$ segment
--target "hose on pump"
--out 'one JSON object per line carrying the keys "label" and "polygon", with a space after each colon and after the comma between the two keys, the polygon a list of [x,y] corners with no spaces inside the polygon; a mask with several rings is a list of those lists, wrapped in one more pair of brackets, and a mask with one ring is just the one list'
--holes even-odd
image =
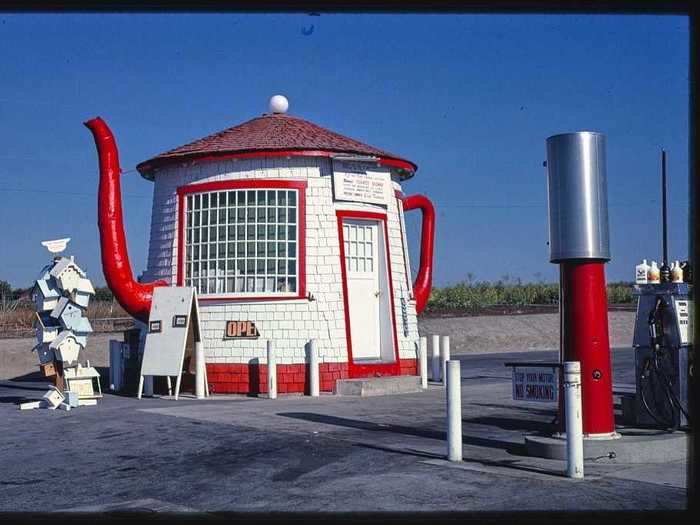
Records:
{"label": "hose on pump", "polygon": [[[665,350],[664,341],[663,323],[661,311],[664,306],[662,298],[657,297],[654,309],[650,313],[648,321],[651,341],[652,357],[645,360],[641,379],[645,381],[655,398],[654,385],[660,383],[662,387],[671,415],[671,421],[664,421],[650,406],[645,394],[644,384],[640,384],[640,396],[644,407],[647,412],[657,424],[671,431],[677,430],[680,425],[680,418],[674,408],[678,408],[690,425],[690,420],[687,410],[685,409],[673,390],[673,383],[664,370],[661,359],[668,361],[672,368],[673,364],[671,353]],[[657,402],[653,405],[658,407]]]}

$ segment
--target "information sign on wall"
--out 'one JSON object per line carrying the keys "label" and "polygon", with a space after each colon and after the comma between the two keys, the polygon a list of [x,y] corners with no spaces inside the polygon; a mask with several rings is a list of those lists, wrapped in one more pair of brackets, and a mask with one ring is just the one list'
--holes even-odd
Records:
{"label": "information sign on wall", "polygon": [[377,173],[339,168],[334,172],[333,177],[334,196],[336,200],[340,200],[378,204],[388,205],[391,198],[391,185],[388,173]]}

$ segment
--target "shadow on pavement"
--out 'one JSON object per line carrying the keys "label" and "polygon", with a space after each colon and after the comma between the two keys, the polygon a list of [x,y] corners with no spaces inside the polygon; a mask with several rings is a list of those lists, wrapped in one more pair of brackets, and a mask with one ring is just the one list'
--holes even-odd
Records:
{"label": "shadow on pavement", "polygon": [[[289,412],[285,413],[277,413],[277,415],[319,423],[363,430],[390,432],[424,438],[446,441],[446,432],[389,424],[380,424],[364,421],[313,413],[301,412]],[[463,444],[476,446],[500,449],[512,454],[520,454],[524,446],[518,443],[490,438],[485,438],[463,434]]]}
{"label": "shadow on pavement", "polygon": [[39,371],[35,371],[30,373],[19,376],[13,378],[5,379],[3,381],[26,382],[50,382],[50,379],[46,377],[41,373]]}
{"label": "shadow on pavement", "polygon": [[29,399],[25,397],[15,396],[6,396],[4,397],[0,397],[0,404],[13,404],[18,405],[23,402],[28,401],[34,401],[34,399]]}
{"label": "shadow on pavement", "polygon": [[[563,471],[553,471],[549,469],[517,464],[515,463],[521,460],[517,459],[491,460],[468,458],[464,457],[463,462],[467,464],[478,464],[487,467],[496,467],[512,469],[524,472],[541,474],[558,477],[564,477]],[[397,448],[373,444],[359,443],[354,446],[413,456],[423,457],[431,459],[447,460],[446,454],[439,454],[408,448]]]}
{"label": "shadow on pavement", "polygon": [[[48,389],[48,385],[36,386],[37,387],[32,386],[18,385],[7,384],[3,381],[0,381],[0,387],[4,388],[13,389],[27,390],[32,391],[40,391],[44,392]],[[48,381],[45,383],[50,384]]]}
{"label": "shadow on pavement", "polygon": [[497,404],[487,403],[469,402],[465,405],[472,406],[495,408],[506,410],[510,410],[526,412],[531,415],[538,415],[551,417],[556,414],[557,410],[556,407],[548,408],[537,408],[530,406],[518,405],[512,404],[514,405]]}
{"label": "shadow on pavement", "polygon": [[440,454],[417,450],[416,449],[406,448],[402,449],[391,447],[374,444],[362,443],[356,443],[354,446],[365,448],[408,455],[423,457],[430,459],[445,459],[445,454]]}
{"label": "shadow on pavement", "polygon": [[499,428],[503,430],[507,430],[529,432],[538,432],[551,433],[555,431],[554,427],[551,423],[517,418],[513,418],[489,416],[478,416],[480,417],[466,418],[461,419],[465,423],[476,424],[489,426]]}
{"label": "shadow on pavement", "polygon": [[556,477],[566,477],[564,471],[556,470],[553,471],[549,469],[515,464],[515,462],[521,460],[497,460],[475,459],[469,459],[465,458],[464,461],[470,463],[477,463],[484,466],[499,467],[517,470],[530,473],[535,473],[549,475]]}

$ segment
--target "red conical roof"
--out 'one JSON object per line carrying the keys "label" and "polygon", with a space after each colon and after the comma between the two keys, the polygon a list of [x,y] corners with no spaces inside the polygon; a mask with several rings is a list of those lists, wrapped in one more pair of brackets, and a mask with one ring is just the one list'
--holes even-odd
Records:
{"label": "red conical roof", "polygon": [[344,154],[377,157],[380,164],[391,166],[407,171],[409,176],[418,169],[414,163],[391,153],[376,148],[326,129],[303,119],[285,114],[264,114],[264,115],[166,152],[141,163],[136,168],[146,178],[152,179],[153,170],[168,164],[199,160],[215,160],[223,158],[240,158],[260,156],[302,155],[311,156],[330,156],[334,154]]}

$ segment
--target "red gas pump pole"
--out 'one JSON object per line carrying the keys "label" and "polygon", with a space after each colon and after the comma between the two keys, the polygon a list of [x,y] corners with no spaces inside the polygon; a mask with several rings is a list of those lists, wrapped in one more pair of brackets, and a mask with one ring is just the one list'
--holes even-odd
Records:
{"label": "red gas pump pole", "polygon": [[603,261],[563,261],[560,266],[562,306],[561,310],[562,322],[562,361],[577,361],[581,363],[583,435],[602,435],[614,433],[615,429],[612,394],[612,372],[609,346],[606,285]]}
{"label": "red gas pump pole", "polygon": [[[547,153],[550,261],[560,265],[560,297],[561,361],[579,361],[581,366],[583,432],[585,437],[616,437],[612,396],[612,371],[609,346],[606,285],[604,265],[610,258],[607,207],[607,185],[605,163],[605,136],[592,132],[578,132],[552,136],[547,139]],[[559,402],[560,430],[564,430],[563,404]]]}

